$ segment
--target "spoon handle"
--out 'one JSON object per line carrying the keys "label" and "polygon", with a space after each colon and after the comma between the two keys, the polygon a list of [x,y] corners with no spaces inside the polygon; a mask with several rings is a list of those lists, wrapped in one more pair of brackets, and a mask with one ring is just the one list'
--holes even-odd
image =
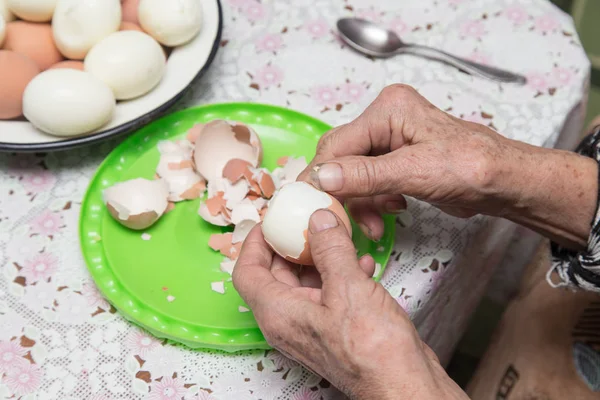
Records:
{"label": "spoon handle", "polygon": [[527,81],[524,76],[500,69],[480,64],[458,57],[437,49],[425,46],[411,44],[403,47],[398,50],[399,53],[407,53],[435,60],[449,64],[472,75],[494,80],[499,82],[525,84]]}

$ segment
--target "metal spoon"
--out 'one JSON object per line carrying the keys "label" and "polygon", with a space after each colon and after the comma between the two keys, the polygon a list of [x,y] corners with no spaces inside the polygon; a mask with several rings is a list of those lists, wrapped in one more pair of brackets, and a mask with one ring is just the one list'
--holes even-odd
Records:
{"label": "metal spoon", "polygon": [[524,76],[473,62],[427,46],[405,43],[393,32],[380,27],[368,21],[355,18],[344,18],[337,21],[338,29],[343,40],[354,49],[364,54],[375,57],[388,57],[398,54],[411,54],[443,62],[460,69],[472,75],[481,77],[501,82],[525,84],[527,80]]}

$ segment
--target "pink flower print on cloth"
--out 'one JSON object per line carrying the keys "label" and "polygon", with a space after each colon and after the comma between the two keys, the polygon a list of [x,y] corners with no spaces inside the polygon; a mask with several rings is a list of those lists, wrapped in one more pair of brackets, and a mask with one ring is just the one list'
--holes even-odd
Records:
{"label": "pink flower print on cloth", "polygon": [[357,10],[356,15],[358,18],[377,23],[381,22],[382,14],[381,12],[371,8],[366,8],[368,9],[361,9]]}
{"label": "pink flower print on cloth", "polygon": [[319,39],[324,37],[328,35],[330,31],[329,23],[323,19],[319,19],[315,20],[309,21],[304,24],[304,28],[310,36],[314,39]]}
{"label": "pink flower print on cloth", "polygon": [[160,342],[154,338],[148,335],[140,330],[136,329],[130,332],[126,340],[126,347],[132,351],[134,355],[139,355],[142,359],[146,360],[149,353],[154,349],[160,346]]}
{"label": "pink flower print on cloth", "polygon": [[282,369],[286,370],[294,367],[299,365],[295,361],[288,358],[278,351],[276,350],[271,350],[268,354],[268,358],[272,360],[277,370],[278,369]]}
{"label": "pink flower print on cloth", "polygon": [[148,400],[180,400],[187,393],[187,389],[186,389],[182,380],[175,378],[168,377],[164,377],[159,381],[152,381],[150,392],[148,396]]}
{"label": "pink flower print on cloth", "polygon": [[340,88],[341,93],[343,101],[350,103],[355,103],[359,102],[362,98],[366,91],[365,87],[361,84],[351,83],[350,82],[343,84]]}
{"label": "pink flower print on cloth", "polygon": [[275,52],[283,47],[283,40],[280,35],[270,34],[265,34],[258,39],[255,44],[256,48],[259,52]]}
{"label": "pink flower print on cloth", "polygon": [[489,56],[486,54],[476,50],[476,51],[472,52],[467,58],[468,60],[484,65],[489,65],[491,62]]}
{"label": "pink flower print on cloth", "polygon": [[479,39],[485,34],[485,29],[483,23],[480,21],[466,21],[460,28],[460,32],[463,37]]}
{"label": "pink flower print on cloth", "polygon": [[320,390],[314,390],[314,391],[308,388],[302,388],[301,390],[293,394],[290,398],[290,400],[320,400],[321,398],[321,394]]}
{"label": "pink flower print on cloth", "polygon": [[90,282],[83,283],[82,291],[82,295],[86,298],[87,303],[90,307],[95,309],[100,308],[104,310],[109,310],[110,306],[106,300],[99,291],[94,283]]}
{"label": "pink flower print on cloth", "polygon": [[56,178],[52,172],[39,168],[41,169],[36,169],[27,173],[21,182],[23,186],[27,192],[33,194],[37,194],[42,192],[47,191],[53,188],[56,182]]}
{"label": "pink flower print on cloth", "polygon": [[28,285],[42,281],[46,281],[57,271],[58,265],[58,259],[55,255],[45,252],[43,253],[39,253],[25,262],[21,271],[20,270],[20,275],[24,276]]}
{"label": "pink flower print on cloth", "polygon": [[569,84],[571,81],[574,75],[572,71],[570,69],[558,67],[555,67],[552,72],[552,76],[557,85],[561,86],[565,86]]}
{"label": "pink flower print on cloth", "polygon": [[535,21],[535,29],[543,33],[547,33],[552,32],[559,28],[560,26],[559,22],[554,16],[550,14],[546,14],[536,18]]}
{"label": "pink flower print on cloth", "polygon": [[253,79],[256,84],[258,84],[261,89],[266,88],[280,84],[283,80],[283,71],[279,68],[275,66],[271,65],[266,65],[255,72]]}
{"label": "pink flower print on cloth", "polygon": [[402,18],[398,17],[395,17],[388,25],[388,29],[392,30],[394,32],[399,36],[401,36],[406,33],[408,32],[409,28],[408,26]]}
{"label": "pink flower print on cloth", "polygon": [[27,354],[27,350],[23,347],[15,340],[9,341],[0,341],[0,376],[9,369],[19,365],[21,363],[29,363],[29,361],[22,357]]}
{"label": "pink flower print on cloth", "polygon": [[264,6],[258,1],[254,0],[248,2],[242,6],[243,10],[243,13],[249,21],[253,22],[257,22],[265,18],[266,14],[266,10]]}
{"label": "pink flower print on cloth", "polygon": [[42,369],[38,365],[28,362],[23,363],[19,363],[7,371],[3,381],[12,393],[17,396],[21,396],[32,393],[38,390],[41,384],[43,373]]}
{"label": "pink flower print on cloth", "polygon": [[526,77],[527,79],[527,86],[539,92],[545,92],[549,87],[549,82],[546,75],[539,73],[536,72],[528,74]]}
{"label": "pink flower print on cloth", "polygon": [[49,236],[57,234],[63,226],[63,217],[59,213],[53,212],[49,210],[45,210],[33,219],[30,224],[31,232]]}
{"label": "pink flower print on cloth", "polygon": [[338,102],[338,94],[335,88],[331,86],[318,86],[311,89],[311,96],[314,101],[318,104],[324,107],[334,107]]}
{"label": "pink flower print on cloth", "polygon": [[512,22],[517,25],[521,25],[526,22],[529,16],[526,10],[520,6],[515,5],[506,8],[502,11],[502,15],[503,15]]}

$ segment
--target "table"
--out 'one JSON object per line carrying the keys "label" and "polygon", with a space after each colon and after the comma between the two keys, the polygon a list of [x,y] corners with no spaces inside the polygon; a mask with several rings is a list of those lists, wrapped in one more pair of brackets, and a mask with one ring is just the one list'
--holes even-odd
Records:
{"label": "table", "polygon": [[[509,137],[542,146],[553,146],[560,137],[571,142],[581,128],[590,65],[580,45],[570,18],[546,1],[446,0],[379,1],[361,0],[296,0],[289,2],[266,0],[224,0],[225,29],[220,51],[209,72],[175,108],[183,108],[195,104],[226,101],[248,101],[270,103],[303,111],[334,125],[354,119],[386,85],[397,82],[411,84],[436,105],[454,115],[491,126]],[[79,251],[77,231],[80,200],[96,167],[117,143],[111,142],[73,151],[44,155],[1,156],[0,193],[0,373],[11,363],[19,371],[1,378],[0,399],[16,394],[23,399],[276,399],[309,400],[343,398],[330,384],[273,351],[245,352],[233,355],[211,351],[197,352],[157,341],[126,322],[100,296],[86,270]],[[408,211],[398,217],[397,242],[383,284],[410,314],[424,338],[445,363],[492,274],[505,255],[517,227],[505,221],[478,217],[468,220],[452,218],[427,205],[411,200]],[[437,47],[467,57],[525,73],[530,79],[525,88],[477,80],[452,68],[407,55],[383,61],[365,58],[346,49],[332,32],[336,18],[352,15],[374,20],[400,33],[403,39]]]}

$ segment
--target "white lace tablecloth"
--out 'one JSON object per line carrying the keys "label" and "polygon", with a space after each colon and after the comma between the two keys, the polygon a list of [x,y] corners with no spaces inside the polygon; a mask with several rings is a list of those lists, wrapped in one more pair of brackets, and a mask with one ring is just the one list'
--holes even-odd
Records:
{"label": "white lace tablecloth", "polygon": [[[399,82],[411,84],[440,108],[463,118],[489,125],[507,136],[538,145],[553,146],[561,134],[574,138],[583,123],[580,104],[586,97],[589,67],[570,18],[544,0],[402,0],[298,0],[290,1],[224,0],[224,31],[221,48],[209,72],[176,108],[211,102],[244,101],[271,103],[303,111],[335,125],[355,118],[387,84]],[[0,399],[146,399],[156,400],[191,399],[276,399],[312,400],[343,397],[327,383],[274,351],[233,354],[194,351],[157,341],[122,319],[97,292],[80,255],[77,232],[80,203],[87,185],[97,166],[118,143],[110,141],[97,146],[48,155],[0,155]],[[424,338],[446,362],[468,319],[511,240],[516,227],[504,221],[475,218],[467,221],[451,218],[426,205],[411,200],[409,211],[398,218],[397,243],[383,283],[411,315]],[[482,62],[522,72],[530,78],[527,87],[516,87],[475,79],[453,68],[407,55],[380,61],[362,57],[345,48],[334,34],[335,19],[352,15],[368,18],[397,31],[407,41],[430,45]]]}

